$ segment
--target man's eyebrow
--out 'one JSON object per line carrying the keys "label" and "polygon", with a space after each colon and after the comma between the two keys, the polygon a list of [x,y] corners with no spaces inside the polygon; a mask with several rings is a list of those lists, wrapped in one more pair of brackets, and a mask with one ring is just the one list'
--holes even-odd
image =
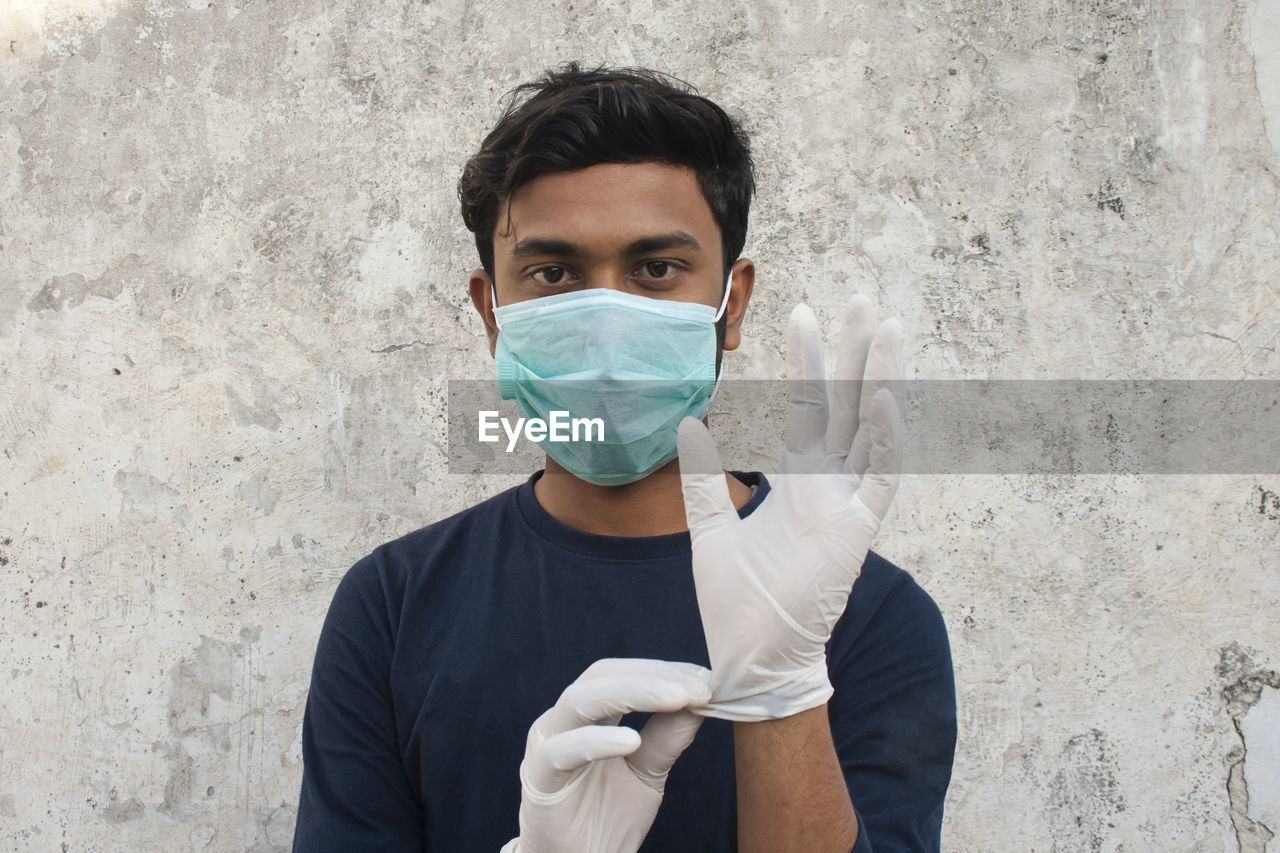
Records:
{"label": "man's eyebrow", "polygon": [[649,252],[666,249],[677,248],[689,248],[701,251],[702,247],[698,240],[686,232],[676,231],[666,234],[641,238],[628,245],[624,251],[629,255],[643,254]]}
{"label": "man's eyebrow", "polygon": [[[701,251],[700,241],[684,231],[675,231],[671,233],[642,237],[625,246],[624,255],[636,255],[670,248],[689,248]],[[551,255],[569,257],[580,257],[586,254],[583,249],[572,243],[561,239],[529,237],[518,241],[512,251],[512,256]]]}
{"label": "man's eyebrow", "polygon": [[514,256],[543,255],[553,255],[575,257],[585,254],[582,249],[573,244],[563,240],[546,238],[526,238],[518,241],[512,251]]}

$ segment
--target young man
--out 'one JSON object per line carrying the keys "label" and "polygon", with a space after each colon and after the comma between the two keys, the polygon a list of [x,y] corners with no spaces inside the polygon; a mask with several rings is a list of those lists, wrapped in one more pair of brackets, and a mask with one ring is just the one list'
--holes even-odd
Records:
{"label": "young man", "polygon": [[604,441],[546,442],[547,466],[529,481],[450,518],[382,546],[352,567],[335,594],[317,649],[303,732],[304,774],[294,850],[519,851],[761,851],[936,850],[955,741],[955,690],[945,629],[936,606],[907,574],[867,549],[896,489],[900,419],[893,396],[875,382],[901,377],[901,330],[893,320],[878,324],[865,296],[849,302],[831,400],[826,397],[816,320],[800,306],[787,327],[792,396],[782,471],[774,485],[758,474],[725,473],[702,418],[725,351],[737,348],[756,270],[742,252],[753,181],[746,137],[719,107],[652,72],[583,71],[571,66],[524,87],[468,165],[459,187],[465,222],[475,234],[482,267],[470,275],[470,296],[484,322],[504,397],[514,398],[525,415],[600,412]]}

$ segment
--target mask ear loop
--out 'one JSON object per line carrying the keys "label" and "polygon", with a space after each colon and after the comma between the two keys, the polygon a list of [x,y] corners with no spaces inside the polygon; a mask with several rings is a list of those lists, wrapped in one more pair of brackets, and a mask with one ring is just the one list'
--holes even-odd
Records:
{"label": "mask ear loop", "polygon": [[719,321],[726,311],[728,298],[730,293],[732,277],[732,272],[730,272],[726,279],[725,289],[718,310],[713,319],[713,323]]}
{"label": "mask ear loop", "polygon": [[[719,321],[726,311],[728,298],[730,293],[732,278],[732,272],[730,272],[726,279],[726,283],[722,301],[716,314],[712,322],[714,323]],[[717,373],[711,394],[707,402],[707,410],[709,410],[716,397],[724,372],[723,367],[723,359],[721,359],[721,364],[720,369]]]}
{"label": "mask ear loop", "polygon": [[498,305],[496,293],[496,284],[491,280],[491,286],[492,302],[491,309],[494,316],[495,325],[501,330],[502,325],[497,316],[496,310],[499,306]]}

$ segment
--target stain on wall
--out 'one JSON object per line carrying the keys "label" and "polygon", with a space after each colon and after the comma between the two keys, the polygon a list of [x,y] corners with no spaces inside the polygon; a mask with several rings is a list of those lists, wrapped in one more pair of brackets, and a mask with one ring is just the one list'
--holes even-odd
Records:
{"label": "stain on wall", "polygon": [[1047,810],[1052,819],[1055,839],[1053,850],[1101,851],[1111,829],[1116,826],[1115,818],[1126,811],[1126,804],[1113,769],[1115,759],[1108,749],[1106,734],[1097,729],[1068,738],[1058,758],[1060,769],[1049,782],[1050,799]]}

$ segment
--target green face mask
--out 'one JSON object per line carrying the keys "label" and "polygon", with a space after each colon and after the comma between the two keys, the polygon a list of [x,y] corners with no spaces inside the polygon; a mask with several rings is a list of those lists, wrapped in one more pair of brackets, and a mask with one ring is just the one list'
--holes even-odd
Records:
{"label": "green face mask", "polygon": [[726,309],[729,281],[719,310],[701,304],[655,299],[604,288],[589,288],[494,308],[499,330],[495,353],[500,397],[515,400],[523,416],[554,424],[553,412],[565,429],[551,432],[542,443],[547,453],[574,476],[597,485],[618,485],[638,481],[677,456],[676,429],[685,416],[700,418],[707,412],[717,383],[715,324]]}

